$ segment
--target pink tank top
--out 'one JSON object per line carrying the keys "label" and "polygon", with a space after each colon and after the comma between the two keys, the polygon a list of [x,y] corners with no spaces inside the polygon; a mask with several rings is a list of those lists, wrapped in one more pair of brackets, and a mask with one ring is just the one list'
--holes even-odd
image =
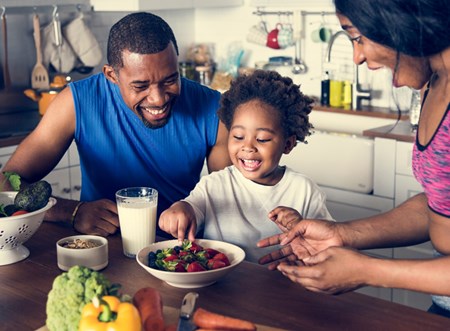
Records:
{"label": "pink tank top", "polygon": [[428,200],[429,208],[440,215],[450,218],[450,103],[436,131],[428,144],[424,146],[420,144],[416,134],[416,141],[414,145],[412,165],[414,175],[423,188]]}

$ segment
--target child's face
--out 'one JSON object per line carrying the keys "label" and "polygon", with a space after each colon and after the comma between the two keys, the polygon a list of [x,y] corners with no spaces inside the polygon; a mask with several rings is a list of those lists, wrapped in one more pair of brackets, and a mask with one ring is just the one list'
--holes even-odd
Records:
{"label": "child's face", "polygon": [[263,185],[275,185],[282,178],[283,172],[278,166],[281,157],[283,153],[289,153],[291,149],[295,146],[295,135],[285,139],[278,112],[271,106],[258,100],[251,100],[241,105],[236,109],[230,131],[228,142],[228,148],[230,157],[234,165],[246,178]]}

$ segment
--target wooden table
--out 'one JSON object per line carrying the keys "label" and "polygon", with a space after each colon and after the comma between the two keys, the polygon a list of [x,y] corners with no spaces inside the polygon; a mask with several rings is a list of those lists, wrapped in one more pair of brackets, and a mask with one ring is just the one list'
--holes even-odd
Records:
{"label": "wooden table", "polygon": [[[197,306],[216,312],[250,320],[258,324],[291,330],[397,330],[450,330],[450,319],[430,314],[419,310],[356,293],[350,293],[338,296],[330,296],[309,292],[286,278],[276,271],[268,271],[265,267],[243,261],[239,267],[218,282],[208,287],[194,290],[200,294]],[[58,239],[74,234],[72,229],[61,225],[44,222],[37,232],[25,245],[32,252],[27,259],[17,263],[0,267],[0,330],[34,330],[44,325],[46,316],[45,309],[47,294],[51,288],[53,279],[62,272],[57,268],[55,243]],[[123,254],[120,237],[116,235],[109,238],[109,264],[103,271],[110,281],[121,283],[123,292],[132,295],[141,287],[151,286],[156,288],[162,293],[164,305],[178,308],[184,295],[191,290],[174,288],[151,276],[133,259],[126,258]]]}

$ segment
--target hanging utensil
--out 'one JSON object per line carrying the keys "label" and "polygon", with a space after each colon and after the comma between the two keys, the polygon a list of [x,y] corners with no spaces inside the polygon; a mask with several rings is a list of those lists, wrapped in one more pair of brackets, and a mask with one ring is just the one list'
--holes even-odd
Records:
{"label": "hanging utensil", "polygon": [[2,11],[1,18],[2,22],[3,38],[4,58],[3,67],[3,73],[4,87],[7,89],[11,88],[11,82],[8,63],[7,39],[7,26],[6,17],[5,13],[6,9],[5,7],[2,7]]}
{"label": "hanging utensil", "polygon": [[58,67],[56,68],[58,72],[62,72],[61,56],[62,54],[62,39],[61,24],[59,18],[58,10],[57,5],[54,5],[53,16],[53,24],[55,40],[55,43],[57,47],[58,55]]}
{"label": "hanging utensil", "polygon": [[34,14],[33,19],[34,34],[34,38],[36,49],[36,63],[32,71],[31,78],[31,82],[32,88],[37,89],[49,89],[49,77],[47,69],[44,66],[42,62],[41,38],[40,31],[40,26],[38,14]]}

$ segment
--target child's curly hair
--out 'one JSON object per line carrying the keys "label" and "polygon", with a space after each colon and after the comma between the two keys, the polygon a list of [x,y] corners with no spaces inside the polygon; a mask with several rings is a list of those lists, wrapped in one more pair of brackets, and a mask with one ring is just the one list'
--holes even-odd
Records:
{"label": "child's curly hair", "polygon": [[284,131],[285,138],[294,135],[297,141],[306,143],[305,138],[311,134],[312,124],[310,124],[308,116],[312,109],[313,99],[305,95],[300,91],[299,86],[295,85],[290,77],[283,77],[278,73],[274,71],[256,70],[253,74],[238,77],[232,81],[230,89],[222,95],[220,108],[217,113],[220,119],[225,125],[230,130],[235,111],[238,106],[252,100],[257,99],[273,107],[279,111],[281,125]]}

